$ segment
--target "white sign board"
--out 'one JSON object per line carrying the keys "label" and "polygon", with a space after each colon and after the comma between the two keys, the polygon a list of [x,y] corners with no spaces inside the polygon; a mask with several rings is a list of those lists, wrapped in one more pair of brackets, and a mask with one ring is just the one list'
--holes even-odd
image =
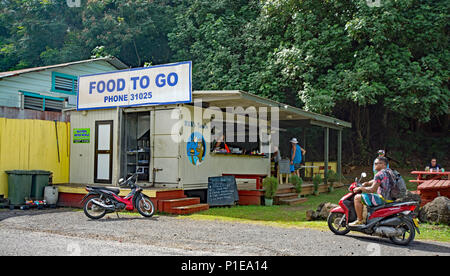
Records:
{"label": "white sign board", "polygon": [[114,72],[80,76],[78,80],[78,89],[77,110],[83,110],[144,105],[160,105],[182,103],[187,103],[192,101],[192,82],[191,78],[192,68],[192,61],[183,62],[140,68],[136,68]]}

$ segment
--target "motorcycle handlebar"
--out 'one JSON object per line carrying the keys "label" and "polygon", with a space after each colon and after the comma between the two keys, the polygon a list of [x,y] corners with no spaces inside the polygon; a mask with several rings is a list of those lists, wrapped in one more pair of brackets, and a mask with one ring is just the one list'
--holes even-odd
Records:
{"label": "motorcycle handlebar", "polygon": [[134,182],[133,179],[137,177],[137,173],[133,173],[131,176],[121,183],[119,183],[119,186],[127,186],[131,188],[134,188],[132,187],[137,186],[136,183],[136,179]]}

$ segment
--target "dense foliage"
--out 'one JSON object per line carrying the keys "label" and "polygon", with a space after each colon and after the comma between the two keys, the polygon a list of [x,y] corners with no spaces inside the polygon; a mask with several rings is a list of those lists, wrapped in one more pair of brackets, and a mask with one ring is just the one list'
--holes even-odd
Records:
{"label": "dense foliage", "polygon": [[239,89],[291,104],[305,109],[330,115],[352,122],[352,131],[345,134],[344,155],[348,160],[369,163],[377,149],[384,148],[401,162],[414,157],[430,158],[432,154],[447,159],[450,141],[448,134],[449,116],[449,26],[450,2],[443,0],[380,0],[381,6],[368,5],[368,0],[156,0],[84,0],[79,8],[68,7],[64,1],[38,0],[0,0],[0,71],[10,70],[109,55],[116,56],[130,66],[142,66],[146,63],[157,64],[182,60],[192,60],[194,65],[194,89]]}

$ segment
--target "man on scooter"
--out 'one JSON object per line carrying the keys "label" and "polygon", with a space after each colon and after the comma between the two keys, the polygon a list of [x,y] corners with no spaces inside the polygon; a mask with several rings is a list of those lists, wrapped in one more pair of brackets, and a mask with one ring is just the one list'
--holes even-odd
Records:
{"label": "man on scooter", "polygon": [[362,187],[358,187],[353,190],[355,194],[356,193],[362,192],[361,194],[357,194],[354,199],[354,205],[357,216],[357,220],[354,222],[349,224],[349,226],[356,226],[364,224],[363,219],[363,204],[369,207],[374,207],[383,205],[392,201],[390,194],[391,188],[392,186],[389,168],[387,168],[388,160],[384,157],[380,157],[375,160],[375,168],[378,172],[375,176],[373,180],[363,183]]}

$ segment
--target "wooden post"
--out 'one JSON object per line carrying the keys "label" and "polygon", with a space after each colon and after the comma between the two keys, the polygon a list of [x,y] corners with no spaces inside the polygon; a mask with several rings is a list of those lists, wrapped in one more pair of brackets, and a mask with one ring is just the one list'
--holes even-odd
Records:
{"label": "wooden post", "polygon": [[338,179],[339,183],[341,183],[342,167],[342,129],[340,129],[339,131],[338,129],[337,146],[337,167]]}
{"label": "wooden post", "polygon": [[325,129],[324,150],[324,184],[327,185],[328,179],[327,180],[328,171],[329,153],[329,129],[327,126]]}
{"label": "wooden post", "polygon": [[[306,142],[306,127],[304,127],[302,128],[303,134],[303,149],[305,149],[305,151],[307,147]],[[300,170],[300,175],[302,178],[303,180],[306,176],[306,168],[303,169],[303,173],[302,175],[302,170]],[[306,165],[306,154],[302,156],[302,162],[305,166]],[[312,173],[311,171],[311,175],[312,177]]]}

